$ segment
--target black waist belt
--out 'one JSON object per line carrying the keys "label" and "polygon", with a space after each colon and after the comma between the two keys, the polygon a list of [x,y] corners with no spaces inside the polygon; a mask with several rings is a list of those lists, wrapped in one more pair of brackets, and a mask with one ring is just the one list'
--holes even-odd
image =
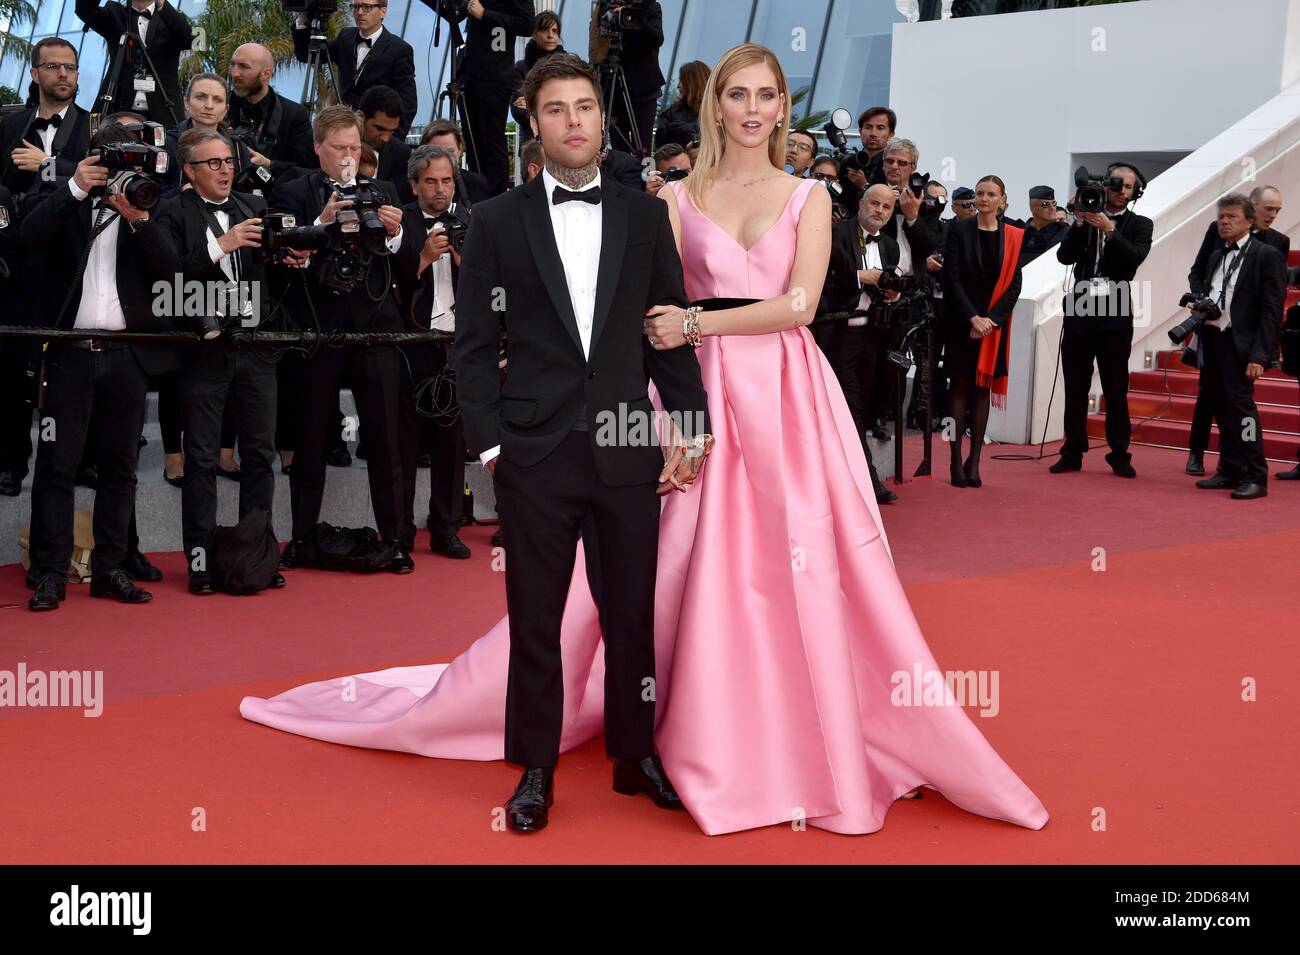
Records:
{"label": "black waist belt", "polygon": [[700,307],[706,311],[714,311],[741,307],[756,303],[760,299],[734,298],[710,298],[692,302],[691,305]]}
{"label": "black waist belt", "polygon": [[85,339],[71,341],[67,343],[69,346],[97,352],[102,351],[108,351],[121,349],[125,347],[125,343],[118,341],[113,341],[101,339]]}

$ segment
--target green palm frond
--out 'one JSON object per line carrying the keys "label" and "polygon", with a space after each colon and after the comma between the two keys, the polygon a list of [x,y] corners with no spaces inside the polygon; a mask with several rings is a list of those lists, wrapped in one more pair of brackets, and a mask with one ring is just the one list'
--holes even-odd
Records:
{"label": "green palm frond", "polygon": [[[248,42],[260,43],[269,49],[277,67],[295,62],[291,27],[296,15],[286,12],[280,0],[208,0],[203,12],[192,21],[196,32],[195,48],[181,59],[180,79],[182,88],[194,74],[208,71],[228,76],[230,58],[237,47]],[[329,37],[334,37],[347,21],[340,12],[331,17],[328,26]]]}
{"label": "green palm frond", "polygon": [[30,29],[19,29],[23,27],[30,27],[35,21],[37,12],[35,6],[25,0],[0,0],[0,24],[5,25],[0,31],[0,61],[10,56],[26,59],[31,55],[31,43],[23,37],[30,33]]}

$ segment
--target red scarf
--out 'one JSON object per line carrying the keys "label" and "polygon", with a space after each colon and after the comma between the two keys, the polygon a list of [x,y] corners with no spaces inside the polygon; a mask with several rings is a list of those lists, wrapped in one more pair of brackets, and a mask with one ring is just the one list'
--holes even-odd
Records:
{"label": "red scarf", "polygon": [[[995,328],[981,343],[976,370],[976,383],[978,387],[989,387],[992,393],[991,399],[994,407],[1005,409],[1008,381],[1011,315],[1009,315],[1003,326]],[[1005,232],[1003,257],[1000,273],[988,306],[988,314],[992,312],[995,305],[1011,285],[1017,268],[1024,235],[1022,229],[1003,223]],[[1008,354],[1001,374],[995,377],[997,362],[1003,337],[1006,336]]]}

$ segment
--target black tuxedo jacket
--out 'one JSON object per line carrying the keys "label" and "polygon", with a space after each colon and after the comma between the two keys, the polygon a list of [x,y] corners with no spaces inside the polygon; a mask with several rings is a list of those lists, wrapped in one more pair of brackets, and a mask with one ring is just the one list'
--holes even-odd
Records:
{"label": "black tuxedo jacket", "polygon": [[[328,41],[328,55],[336,68],[340,99],[345,104],[358,109],[364,91],[376,86],[386,86],[398,93],[402,103],[402,114],[398,135],[405,137],[417,112],[418,100],[413,48],[386,25],[357,72],[356,55],[360,33],[356,27],[348,27],[341,30],[335,39]],[[303,63],[308,62],[310,30],[306,27],[299,28],[295,23],[293,35],[296,58]]]}
{"label": "black tuxedo jacket", "polygon": [[[663,11],[659,0],[651,0],[643,5],[644,17],[644,29],[636,31],[629,31],[624,33],[622,63],[628,82],[629,89],[634,100],[657,96],[665,81],[659,62],[659,53],[665,38],[663,26]],[[594,25],[591,31],[591,62],[596,63],[598,58],[603,63],[608,42],[598,39]]]}
{"label": "black tuxedo jacket", "polygon": [[[1098,267],[1095,255],[1101,232],[1086,223],[1080,222],[1073,225],[1057,247],[1058,262],[1074,266],[1075,285],[1099,275],[1124,286],[1133,280],[1138,269],[1149,253],[1152,243],[1153,224],[1151,220],[1129,210],[1117,220],[1114,233],[1106,239]],[[1117,291],[1115,295],[1116,313],[1103,316],[1090,315],[1086,308],[1067,307],[1064,321],[1095,324],[1102,330],[1124,330],[1132,327],[1132,295]],[[1071,290],[1066,295],[1084,296],[1086,292]]]}
{"label": "black tuxedo jacket", "polygon": [[[1021,268],[1017,264],[1012,282],[1000,298],[987,310],[987,303],[971,300],[971,291],[985,284],[985,263],[979,239],[978,217],[955,221],[949,226],[941,275],[947,313],[952,322],[965,325],[976,315],[985,315],[1000,327],[1006,323],[1018,298],[1022,283]],[[998,260],[1000,264],[1005,251],[1006,222],[999,221]]]}
{"label": "black tuxedo jacket", "polygon": [[458,179],[456,189],[456,202],[468,208],[476,203],[485,201],[492,198],[492,191],[485,176],[461,167],[458,171]]}
{"label": "black tuxedo jacket", "polygon": [[[827,278],[823,291],[822,306],[825,310],[840,311],[857,310],[863,290],[859,283],[857,272],[861,268],[857,232],[859,228],[859,221],[855,217],[833,225],[832,233],[832,246]],[[900,253],[897,242],[882,232],[878,240],[882,266],[886,269],[896,268]],[[875,289],[868,287],[866,291],[871,295],[873,311],[880,303],[880,295]]]}
{"label": "black tuxedo jacket", "polygon": [[249,124],[255,132],[254,148],[270,160],[270,170],[277,180],[319,168],[319,160],[314,151],[312,126],[307,109],[302,105],[277,93],[271,88],[264,99],[254,106],[237,96],[231,95],[229,123],[232,127]]}
{"label": "black tuxedo jacket", "polygon": [[[323,287],[314,280],[323,258],[319,251],[313,254],[309,268],[309,288],[320,329],[365,332],[395,332],[404,330],[395,294],[395,277],[389,267],[392,256],[373,256],[366,271],[366,278],[349,293],[339,294]],[[271,207],[273,211],[292,213],[299,227],[313,224],[326,204],[331,190],[324,173],[319,170],[275,187]],[[313,316],[301,304],[293,308],[297,324],[304,329],[313,329]],[[379,180],[373,180],[375,187],[388,195],[388,204],[401,208],[401,204],[392,186]],[[408,240],[403,236],[402,245]]]}
{"label": "black tuxedo jacket", "polygon": [[[408,323],[408,330],[428,330],[434,294],[432,265],[417,277],[421,250],[428,235],[424,214],[417,202],[413,201],[403,206],[403,242],[395,258],[399,296],[403,319]],[[447,253],[450,259],[453,284],[459,281],[459,267],[454,259]],[[453,214],[468,224],[469,216],[458,206]]]}
{"label": "black tuxedo jacket", "polygon": [[[1206,269],[1212,255],[1224,247],[1224,243],[1218,234],[1217,220],[1210,223],[1189,275],[1189,288],[1195,288],[1198,284],[1207,287],[1212,273]],[[1281,253],[1285,265],[1290,249],[1290,237],[1271,228],[1263,231],[1252,230],[1255,239],[1273,247]]]}
{"label": "black tuxedo jacket", "polygon": [[[1244,253],[1245,257],[1236,268],[1237,278],[1229,309],[1230,331],[1239,356],[1243,362],[1256,362],[1267,368],[1276,360],[1286,288],[1286,261],[1275,246],[1253,235]],[[1226,251],[1226,245],[1221,240],[1208,259],[1204,275],[1193,278],[1190,290],[1198,295],[1208,294],[1210,282]]]}
{"label": "black tuxedo jacket", "polygon": [[[143,37],[146,50],[158,74],[159,89],[146,94],[148,119],[170,126],[184,118],[185,113],[178,79],[180,55],[192,47],[192,28],[190,20],[169,1],[158,8],[152,8],[148,28]],[[110,68],[124,32],[137,33],[137,17],[128,5],[112,2],[100,6],[100,0],[75,0],[76,13],[86,26],[104,38],[106,45],[106,62]],[[111,111],[130,110],[134,99],[133,73],[128,63],[123,69]],[[174,114],[165,106],[163,90],[172,102]],[[103,96],[105,90],[102,84],[95,100]],[[104,79],[105,86],[109,78],[107,72]]]}
{"label": "black tuxedo jacket", "polygon": [[392,185],[403,206],[414,201],[414,196],[407,173],[407,166],[412,150],[408,144],[394,135],[378,152],[378,162],[375,178],[386,182]]}
{"label": "black tuxedo jacket", "polygon": [[[910,245],[913,273],[919,276],[925,274],[925,259],[940,246],[941,230],[937,216],[926,216],[918,214],[916,220],[910,225],[903,219],[902,230]],[[882,233],[897,241],[901,213],[896,211],[882,228]]]}
{"label": "black tuxedo jacket", "polygon": [[[517,38],[530,36],[533,32],[534,4],[531,0],[483,0],[484,15],[479,19],[466,15],[455,23],[455,33],[460,34],[460,23],[465,23],[462,77],[473,82],[476,87],[490,86],[498,88],[498,92],[508,93],[514,84],[514,54]],[[439,0],[420,0],[436,14],[441,5]]]}
{"label": "black tuxedo jacket", "polygon": [[[13,150],[20,147],[24,141],[40,146],[39,136],[30,129],[38,114],[38,108],[34,106],[10,114],[0,121],[0,184],[7,188],[16,196],[26,192],[37,183],[39,172],[25,172],[14,166],[11,157]],[[89,143],[89,114],[74,103],[69,105],[66,115],[57,130],[52,145],[57,175],[70,177],[75,171],[75,167],[87,154]]]}
{"label": "black tuxedo jacket", "polygon": [[[78,201],[69,188],[69,181],[61,177],[37,193],[21,227],[20,237],[28,251],[28,290],[37,313],[62,328],[73,328],[82,291],[77,268],[90,240],[93,200]],[[154,284],[163,282],[169,297],[175,271],[168,268],[174,260],[167,247],[167,235],[154,215],[133,230],[123,220],[117,228],[117,287],[127,331],[177,331],[177,326],[164,310],[153,307],[160,291]],[[145,374],[153,377],[177,368],[175,346],[133,343],[129,345]],[[61,317],[59,311],[71,289],[71,296]]]}
{"label": "black tuxedo jacket", "polygon": [[[666,411],[680,413],[682,422],[709,431],[707,403],[697,359],[689,346],[656,352],[644,334],[644,312],[658,304],[686,305],[682,269],[664,202],[602,177],[602,235],[589,358],[585,357],[552,226],[543,179],[539,177],[475,207],[463,254],[457,293],[456,370],[458,393],[468,446],[478,454],[500,444],[504,458],[527,467],[544,459],[572,429],[584,404],[598,477],[609,487],[655,482],[664,460],[653,436],[647,446],[638,446],[629,430],[652,411],[646,383],[653,378]],[[605,412],[617,423],[621,407],[631,440],[603,442],[596,439]],[[508,338],[507,381],[502,386],[498,366],[499,334],[504,323]]]}

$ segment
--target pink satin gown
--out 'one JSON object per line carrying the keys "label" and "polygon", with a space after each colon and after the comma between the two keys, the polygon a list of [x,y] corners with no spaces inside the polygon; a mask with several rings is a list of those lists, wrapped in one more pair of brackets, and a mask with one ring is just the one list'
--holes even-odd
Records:
{"label": "pink satin gown", "polygon": [[[833,372],[806,328],[771,334],[706,338],[698,353],[717,444],[695,485],[663,500],[656,586],[656,744],[668,774],[697,825],[711,835],[800,820],[842,834],[880,830],[892,801],[916,787],[930,786],[967,811],[1038,830],[1049,818],[1041,802],[1004,762],[949,693],[945,705],[894,705],[894,674],[938,671],[895,572],[852,418]],[[288,732],[344,744],[458,759],[502,760],[509,635],[506,617],[449,664],[389,669],[301,686],[269,699],[244,698],[242,716]],[[779,219],[749,251],[699,211],[677,182],[687,295],[692,299],[780,297],[788,289],[801,210],[817,181],[799,183]],[[562,627],[565,701],[561,751],[569,750],[603,733],[603,657],[600,631],[579,548]]]}

